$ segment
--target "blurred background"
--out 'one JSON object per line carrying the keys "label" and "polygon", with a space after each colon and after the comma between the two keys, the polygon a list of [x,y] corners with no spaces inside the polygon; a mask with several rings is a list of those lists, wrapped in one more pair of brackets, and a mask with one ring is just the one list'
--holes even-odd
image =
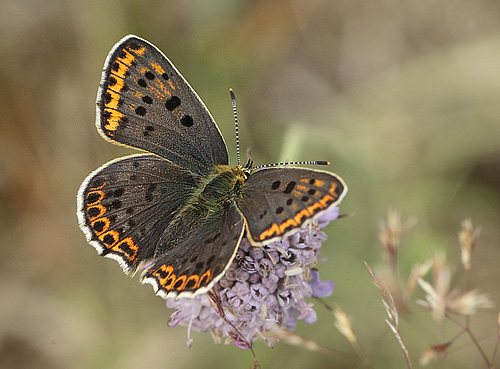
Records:
{"label": "blurred background", "polygon": [[[423,261],[436,250],[444,250],[454,268],[453,284],[464,286],[457,235],[461,220],[469,218],[482,229],[472,264],[472,285],[500,302],[500,101],[500,2],[487,0],[413,1],[292,0],[222,1],[121,1],[3,0],[0,7],[0,368],[250,368],[252,355],[231,345],[214,345],[210,334],[194,333],[193,348],[186,348],[186,327],[167,327],[169,313],[163,300],[153,295],[151,288],[125,276],[114,261],[98,257],[78,227],[76,216],[76,193],[85,176],[108,160],[134,152],[105,142],[95,130],[95,98],[104,61],[113,44],[128,33],[138,34],[163,50],[201,96],[220,126],[235,164],[234,126],[228,89],[233,88],[237,96],[242,149],[249,148],[257,164],[288,160],[330,160],[331,170],[341,175],[350,187],[340,211],[351,215],[329,225],[321,255],[329,260],[319,265],[322,278],[334,280],[337,289],[325,302],[342,307],[352,319],[359,342],[376,367],[405,368],[402,351],[384,321],[387,313],[362,261],[375,267],[384,266],[378,231],[388,209],[393,208],[417,222],[403,241],[398,267],[404,280],[415,263]],[[345,338],[334,327],[334,315],[317,302],[318,324],[299,323],[296,333],[334,351],[330,356],[279,342],[273,350],[260,341],[254,347],[263,368],[340,368],[363,367]],[[415,368],[423,349],[450,339],[460,330],[448,322],[436,327],[427,311],[412,302],[413,313],[402,319],[401,327]],[[470,341],[464,338],[453,344],[444,358],[429,367],[478,368],[486,366]],[[496,343],[498,306],[482,311],[472,319],[472,326],[489,359]]]}

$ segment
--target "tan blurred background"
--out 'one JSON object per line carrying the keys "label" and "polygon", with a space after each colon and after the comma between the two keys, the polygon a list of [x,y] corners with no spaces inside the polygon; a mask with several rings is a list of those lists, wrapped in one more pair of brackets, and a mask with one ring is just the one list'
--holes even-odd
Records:
{"label": "tan blurred background", "polygon": [[[321,254],[329,260],[319,265],[322,277],[336,282],[336,291],[326,302],[339,305],[350,314],[361,344],[378,368],[404,368],[405,364],[399,346],[387,329],[380,298],[362,262],[382,264],[377,230],[388,208],[395,207],[404,215],[419,220],[404,242],[400,261],[401,275],[407,275],[412,265],[438,249],[445,250],[456,269],[454,283],[463,284],[456,233],[462,219],[469,218],[483,230],[473,261],[473,284],[499,301],[500,213],[500,2],[487,0],[411,1],[296,0],[224,1],[111,1],[3,0],[0,9],[0,368],[249,368],[252,355],[233,346],[214,346],[210,334],[195,334],[193,348],[186,348],[186,328],[166,326],[169,314],[162,299],[153,296],[151,288],[125,276],[115,262],[98,257],[78,227],[75,213],[77,188],[90,172],[110,159],[133,152],[104,142],[95,129],[95,98],[105,57],[115,42],[130,32],[147,39],[164,51],[202,97],[219,124],[235,163],[234,129],[228,90],[231,86],[237,94],[243,152],[248,146],[257,164],[287,160],[331,160],[332,170],[344,178],[351,189],[340,210],[352,215],[330,225]],[[310,326],[300,322],[296,333],[335,351],[333,355],[319,354],[281,343],[271,350],[261,342],[254,345],[263,368],[339,368],[362,367],[344,338],[334,328],[332,314],[316,303],[319,322]],[[413,313],[401,325],[415,366],[424,347],[451,338],[458,329],[449,323],[436,330],[427,312],[412,304]],[[430,367],[477,368],[486,367],[469,340],[463,339],[451,348],[445,360]],[[473,317],[473,327],[490,357],[495,341],[498,306]]]}

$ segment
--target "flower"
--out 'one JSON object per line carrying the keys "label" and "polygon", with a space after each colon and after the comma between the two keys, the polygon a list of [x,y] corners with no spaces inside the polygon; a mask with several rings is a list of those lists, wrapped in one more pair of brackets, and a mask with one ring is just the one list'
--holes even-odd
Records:
{"label": "flower", "polygon": [[265,339],[270,347],[276,339],[265,334],[275,328],[294,330],[299,319],[311,325],[316,322],[317,317],[312,304],[307,302],[304,298],[317,297],[327,297],[333,292],[334,286],[333,281],[320,281],[319,273],[315,268],[322,242],[328,237],[320,229],[339,216],[339,209],[335,207],[322,215],[310,226],[280,240],[261,247],[252,247],[247,239],[243,237],[236,255],[230,267],[209,293],[189,298],[167,299],[167,307],[176,310],[170,315],[169,326],[188,325],[188,346],[192,341],[190,334],[191,330],[211,332],[216,343],[220,343],[222,338],[227,337],[237,346],[244,349],[249,348],[255,339]]}

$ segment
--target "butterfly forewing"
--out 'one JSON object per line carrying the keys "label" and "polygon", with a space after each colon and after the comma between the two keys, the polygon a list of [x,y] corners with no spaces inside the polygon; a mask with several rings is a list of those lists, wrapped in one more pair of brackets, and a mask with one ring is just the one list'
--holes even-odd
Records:
{"label": "butterfly forewing", "polygon": [[345,194],[347,189],[341,178],[332,173],[300,168],[270,168],[256,171],[250,175],[243,188],[242,197],[238,200],[237,205],[245,217],[248,231],[247,237],[254,244],[260,245],[282,238],[297,229],[302,227],[305,222],[315,218],[340,202]]}
{"label": "butterfly forewing", "polygon": [[109,54],[104,67],[97,103],[97,126],[102,135],[109,140],[157,154],[183,167],[200,174],[206,173],[216,164],[228,164],[227,149],[219,130],[209,112],[196,93],[161,51],[148,42],[135,36],[127,36],[117,43]]}
{"label": "butterfly forewing", "polygon": [[185,205],[198,181],[198,176],[163,159],[153,155],[134,155],[109,162],[88,176],[81,186],[79,193],[78,214],[80,226],[86,234],[88,240],[100,254],[117,260],[126,273],[134,272],[140,262],[152,258],[159,239],[177,211]]}

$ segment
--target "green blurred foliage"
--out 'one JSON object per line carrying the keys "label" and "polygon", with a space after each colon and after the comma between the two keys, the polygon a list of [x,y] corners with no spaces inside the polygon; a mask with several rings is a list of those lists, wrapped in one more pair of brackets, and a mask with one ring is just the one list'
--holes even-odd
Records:
{"label": "green blurred foliage", "polygon": [[[95,128],[95,98],[104,59],[115,42],[130,32],[147,39],[164,51],[202,97],[219,124],[235,163],[234,129],[228,87],[237,92],[242,147],[250,149],[256,164],[286,160],[331,160],[332,170],[344,178],[351,189],[340,210],[351,215],[330,225],[322,253],[329,260],[319,265],[323,278],[335,281],[336,290],[326,303],[341,305],[350,315],[361,343],[378,367],[401,368],[405,365],[399,346],[384,324],[385,312],[362,261],[375,266],[382,264],[377,228],[391,206],[419,220],[405,240],[400,257],[401,275],[406,276],[414,263],[422,261],[436,249],[444,249],[457,266],[456,281],[462,280],[456,234],[463,218],[470,218],[483,229],[473,262],[473,284],[499,302],[500,176],[500,2],[453,0],[440,2],[404,1],[299,0],[235,1],[118,1],[8,0],[0,2],[0,246],[2,253],[0,260],[0,367],[16,368],[249,368],[252,355],[233,346],[213,346],[210,334],[195,334],[194,346],[187,350],[185,327],[168,328],[168,310],[150,289],[123,275],[116,263],[98,257],[77,228],[75,192],[88,173],[106,161],[132,151],[102,141]],[[263,368],[335,368],[362,367],[344,338],[335,330],[331,313],[318,304],[319,322],[313,325],[300,324],[297,333],[335,351],[329,356],[280,343],[272,350],[258,342],[255,348]],[[422,308],[412,306],[418,312],[401,323],[415,367],[424,348],[452,336],[454,329],[436,329]],[[450,350],[444,364],[456,368],[485,367],[470,342],[465,340]],[[475,326],[491,353],[496,333],[496,308],[474,317]]]}

